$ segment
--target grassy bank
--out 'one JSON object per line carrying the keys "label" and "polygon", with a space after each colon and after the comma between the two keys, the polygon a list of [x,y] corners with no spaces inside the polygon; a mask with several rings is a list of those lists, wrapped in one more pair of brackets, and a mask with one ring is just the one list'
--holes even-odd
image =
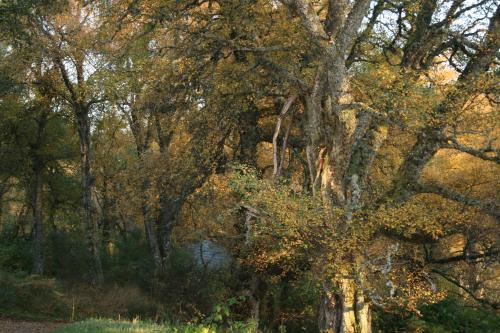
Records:
{"label": "grassy bank", "polygon": [[140,333],[213,333],[218,332],[237,333],[246,333],[255,332],[251,325],[238,324],[234,326],[223,329],[219,329],[203,325],[161,325],[138,321],[121,321],[106,319],[89,319],[84,321],[72,324],[56,331],[53,333]]}

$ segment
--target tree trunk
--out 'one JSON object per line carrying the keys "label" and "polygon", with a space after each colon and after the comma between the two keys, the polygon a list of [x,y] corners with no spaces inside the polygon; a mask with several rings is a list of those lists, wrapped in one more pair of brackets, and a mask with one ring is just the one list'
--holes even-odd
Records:
{"label": "tree trunk", "polygon": [[157,222],[158,238],[160,246],[160,250],[162,262],[163,267],[165,267],[172,248],[172,232],[178,215],[181,207],[181,203],[183,199],[179,198],[173,200],[166,195],[162,194],[160,197],[160,210]]}
{"label": "tree trunk", "polygon": [[[367,175],[376,154],[386,137],[386,130],[369,116],[360,111],[358,115],[355,129],[352,134],[347,129],[346,123],[338,116],[333,117],[332,134],[320,149],[316,161],[316,176],[315,183],[320,186],[322,197],[326,206],[343,208],[345,212],[344,218],[346,223],[351,220],[354,212],[362,208],[362,195],[365,189]],[[319,314],[319,327],[322,332],[343,333],[371,333],[371,319],[370,304],[365,299],[357,278],[353,277],[336,280],[334,284],[325,281],[323,285],[324,291]],[[353,259],[345,259],[353,264]],[[342,232],[342,228],[337,232]]]}
{"label": "tree trunk", "polygon": [[81,105],[76,112],[80,144],[81,170],[81,183],[83,210],[83,221],[87,230],[87,244],[90,255],[90,271],[91,281],[93,285],[100,286],[103,284],[103,274],[99,251],[98,231],[97,224],[94,217],[94,213],[92,197],[93,181],[91,167],[91,151],[90,128],[89,109]]}
{"label": "tree trunk", "polygon": [[[144,227],[145,237],[148,244],[149,250],[155,266],[155,271],[161,271],[164,269],[159,246],[157,233],[155,232],[154,225],[154,219],[152,218],[148,203],[149,198],[147,194],[151,185],[151,181],[148,179],[143,179],[141,186],[142,197],[141,200],[141,209]],[[150,144],[153,115],[150,112],[146,118],[147,123],[145,129],[142,127],[138,111],[133,106],[130,111],[129,125],[135,140],[138,159],[141,161]],[[154,119],[157,127],[160,126],[158,117],[156,115]]]}
{"label": "tree trunk", "polygon": [[239,128],[240,145],[240,149],[238,158],[240,162],[248,165],[255,166],[257,165],[256,157],[257,155],[257,146],[260,140],[260,134],[258,125],[259,115],[256,106],[252,104],[247,110],[241,112],[240,118],[240,122],[241,126]]}
{"label": "tree trunk", "polygon": [[145,232],[145,236],[149,247],[150,253],[153,259],[156,271],[162,271],[164,268],[163,262],[160,251],[157,234],[154,229],[154,222],[149,211],[146,192],[150,186],[150,182],[146,180],[142,183],[143,196],[141,206],[142,204],[142,213]]}
{"label": "tree trunk", "polygon": [[101,221],[100,225],[102,237],[102,245],[106,250],[108,255],[112,255],[111,249],[112,243],[111,239],[112,223],[112,217],[110,213],[113,205],[112,201],[108,194],[108,183],[106,179],[104,179],[103,184],[102,204]]}
{"label": "tree trunk", "polygon": [[[320,307],[319,327],[321,332],[336,333],[371,333],[371,311],[369,303],[365,301],[364,297],[362,292],[354,280],[345,278],[337,284],[337,288],[333,288],[327,283],[323,283],[324,291]],[[336,289],[336,292],[331,291]]]}
{"label": "tree trunk", "polygon": [[33,256],[33,273],[35,274],[42,275],[44,270],[44,262],[43,239],[44,235],[43,231],[42,210],[42,169],[39,166],[35,167],[33,190],[32,188],[32,200],[31,204],[32,208],[33,232],[33,243],[34,247]]}

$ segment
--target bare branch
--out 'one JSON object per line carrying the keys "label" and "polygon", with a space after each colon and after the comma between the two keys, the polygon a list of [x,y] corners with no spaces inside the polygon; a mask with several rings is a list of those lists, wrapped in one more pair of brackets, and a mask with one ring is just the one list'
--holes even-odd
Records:
{"label": "bare branch", "polygon": [[456,262],[461,261],[465,261],[469,262],[490,257],[497,256],[500,254],[500,249],[493,249],[480,253],[475,253],[471,254],[463,253],[459,255],[454,256],[445,258],[440,258],[436,259],[432,258],[426,258],[427,262],[434,264],[444,264]]}
{"label": "bare branch", "polygon": [[494,148],[489,145],[483,148],[478,149],[461,144],[456,138],[447,138],[446,142],[442,144],[443,148],[455,149],[462,152],[466,153],[481,159],[494,162],[500,165],[500,151]]}
{"label": "bare branch", "polygon": [[417,193],[429,193],[436,194],[444,198],[459,202],[469,206],[476,207],[480,208],[488,214],[494,217],[498,221],[500,221],[500,204],[493,202],[487,203],[479,199],[469,197],[453,190],[444,187],[438,184],[434,183],[427,183],[423,184],[419,184],[415,185]]}
{"label": "bare branch", "polygon": [[282,121],[285,116],[295,100],[296,100],[297,96],[296,94],[292,94],[285,102],[278,118],[273,136],[273,179],[278,179],[278,170],[280,164],[278,160],[278,142],[277,142],[281,126]]}
{"label": "bare branch", "polygon": [[437,274],[449,282],[458,287],[464,291],[469,295],[477,302],[481,304],[490,306],[494,309],[500,309],[500,303],[491,301],[484,298],[477,297],[473,291],[466,287],[450,276],[439,270],[435,269],[431,270],[433,273]]}

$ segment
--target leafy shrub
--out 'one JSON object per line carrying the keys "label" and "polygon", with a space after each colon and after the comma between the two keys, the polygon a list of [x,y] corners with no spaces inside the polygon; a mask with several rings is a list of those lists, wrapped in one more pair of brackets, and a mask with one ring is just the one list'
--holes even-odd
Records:
{"label": "leafy shrub", "polygon": [[418,317],[407,312],[398,314],[392,313],[377,312],[375,316],[375,324],[377,328],[374,332],[382,332],[386,333],[397,332],[448,333],[496,333],[500,324],[500,316],[484,309],[479,309],[464,305],[459,301],[452,298],[448,298],[438,303],[422,307],[421,312],[422,316]]}
{"label": "leafy shrub", "polygon": [[[215,304],[222,303],[232,295],[230,284],[231,274],[229,270],[224,268],[218,269],[214,269],[198,266],[190,252],[181,248],[177,248],[172,251],[166,272],[156,277],[155,297],[167,307],[167,311],[171,317],[175,317],[185,320],[190,320],[194,317],[204,317],[210,314]],[[177,301],[182,299],[182,304]]]}
{"label": "leafy shrub", "polygon": [[64,299],[63,295],[59,290],[60,288],[54,279],[45,278],[38,276],[30,276],[23,273],[9,273],[4,271],[0,271],[0,307],[0,312],[5,315],[13,316],[49,318],[67,318],[69,313],[69,309]]}
{"label": "leafy shrub", "polygon": [[46,240],[45,247],[45,272],[58,278],[71,281],[80,280],[83,278],[88,278],[89,271],[88,266],[89,260],[89,256],[86,244],[85,233],[77,230],[57,230],[49,233]]}
{"label": "leafy shrub", "polygon": [[2,268],[11,271],[30,271],[32,264],[31,242],[17,236],[17,228],[14,223],[4,223],[2,226],[2,230],[0,234],[0,269]]}
{"label": "leafy shrub", "polygon": [[125,285],[136,284],[146,290],[150,288],[150,283],[153,276],[153,263],[147,246],[139,230],[129,232],[126,238],[119,236],[112,242],[112,254],[105,251],[101,251],[104,271],[106,280]]}

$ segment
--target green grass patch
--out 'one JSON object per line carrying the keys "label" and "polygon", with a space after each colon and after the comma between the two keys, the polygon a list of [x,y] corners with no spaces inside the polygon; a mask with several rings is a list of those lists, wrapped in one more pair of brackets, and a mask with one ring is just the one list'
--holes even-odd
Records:
{"label": "green grass patch", "polygon": [[235,324],[234,326],[225,328],[218,328],[214,326],[210,326],[194,324],[176,325],[172,325],[166,324],[162,325],[140,321],[122,321],[107,319],[89,319],[84,321],[72,324],[53,332],[54,333],[215,333],[219,332],[230,333],[251,333],[255,332],[254,326],[250,324]]}

